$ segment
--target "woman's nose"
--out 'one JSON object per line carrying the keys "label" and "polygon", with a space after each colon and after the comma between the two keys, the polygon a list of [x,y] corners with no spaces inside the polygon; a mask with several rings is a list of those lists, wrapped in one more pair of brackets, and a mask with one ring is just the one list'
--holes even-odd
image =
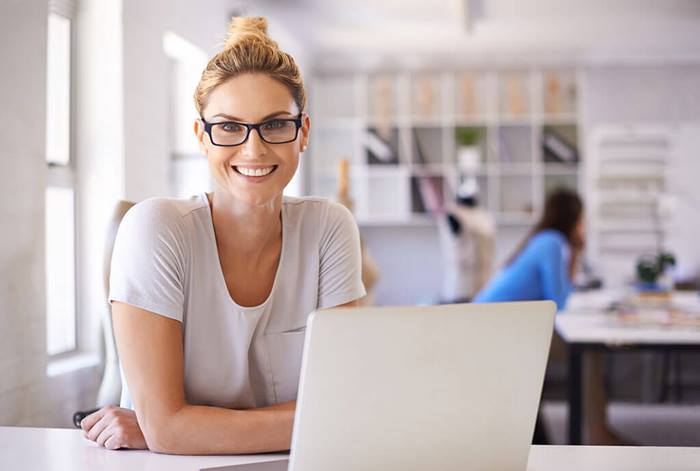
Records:
{"label": "woman's nose", "polygon": [[242,145],[242,151],[252,156],[264,155],[266,149],[266,145],[261,137],[258,129],[251,129],[248,138]]}

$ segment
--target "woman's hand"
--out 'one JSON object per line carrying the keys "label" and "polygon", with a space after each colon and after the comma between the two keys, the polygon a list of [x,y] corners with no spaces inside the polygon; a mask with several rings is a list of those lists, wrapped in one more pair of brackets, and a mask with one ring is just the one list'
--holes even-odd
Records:
{"label": "woman's hand", "polygon": [[105,448],[115,450],[120,448],[139,449],[147,449],[148,447],[143,434],[137,420],[136,413],[132,410],[109,405],[86,417],[81,422],[81,427],[84,431],[84,436],[94,442]]}

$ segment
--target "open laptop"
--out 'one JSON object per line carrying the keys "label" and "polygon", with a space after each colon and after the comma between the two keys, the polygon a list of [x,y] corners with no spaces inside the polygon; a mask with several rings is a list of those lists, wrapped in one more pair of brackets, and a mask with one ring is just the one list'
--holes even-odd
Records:
{"label": "open laptop", "polygon": [[216,468],[234,471],[421,470],[526,470],[551,338],[556,305],[550,301],[509,303],[344,309],[320,311],[312,314],[308,321],[291,449],[290,460]]}

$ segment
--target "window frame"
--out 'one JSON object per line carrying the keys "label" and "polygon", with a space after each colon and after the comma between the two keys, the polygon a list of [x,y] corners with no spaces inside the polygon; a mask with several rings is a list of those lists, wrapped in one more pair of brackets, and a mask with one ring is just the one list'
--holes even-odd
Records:
{"label": "window frame", "polygon": [[[51,355],[48,350],[48,329],[45,350],[49,362],[66,359],[73,356],[81,351],[80,324],[81,309],[80,304],[80,256],[78,240],[80,236],[79,226],[80,218],[79,211],[80,193],[78,183],[75,146],[75,107],[76,85],[75,81],[76,71],[76,65],[75,18],[72,0],[51,0],[46,21],[48,25],[50,15],[56,15],[64,18],[69,21],[68,70],[68,159],[66,164],[48,161],[48,150],[46,148],[44,158],[47,166],[44,196],[49,187],[70,188],[73,192],[73,259],[74,267],[73,274],[74,296],[73,331],[73,344],[71,348]],[[49,278],[45,263],[45,275]],[[48,67],[45,80],[49,78]],[[46,316],[48,316],[48,298],[47,303]],[[44,236],[48,237],[47,227]],[[47,125],[50,118],[47,113]],[[48,63],[48,49],[47,51],[47,65]]]}

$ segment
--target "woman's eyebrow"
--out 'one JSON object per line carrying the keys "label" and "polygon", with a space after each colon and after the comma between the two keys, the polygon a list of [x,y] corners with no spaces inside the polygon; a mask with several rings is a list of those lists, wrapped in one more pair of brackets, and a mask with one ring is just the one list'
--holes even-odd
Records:
{"label": "woman's eyebrow", "polygon": [[[268,115],[261,119],[261,121],[265,121],[271,118],[277,117],[281,115],[285,115],[293,116],[291,112],[287,111],[278,111]],[[225,113],[219,113],[212,116],[212,118],[220,117],[231,121],[246,122],[239,118],[229,115]]]}

